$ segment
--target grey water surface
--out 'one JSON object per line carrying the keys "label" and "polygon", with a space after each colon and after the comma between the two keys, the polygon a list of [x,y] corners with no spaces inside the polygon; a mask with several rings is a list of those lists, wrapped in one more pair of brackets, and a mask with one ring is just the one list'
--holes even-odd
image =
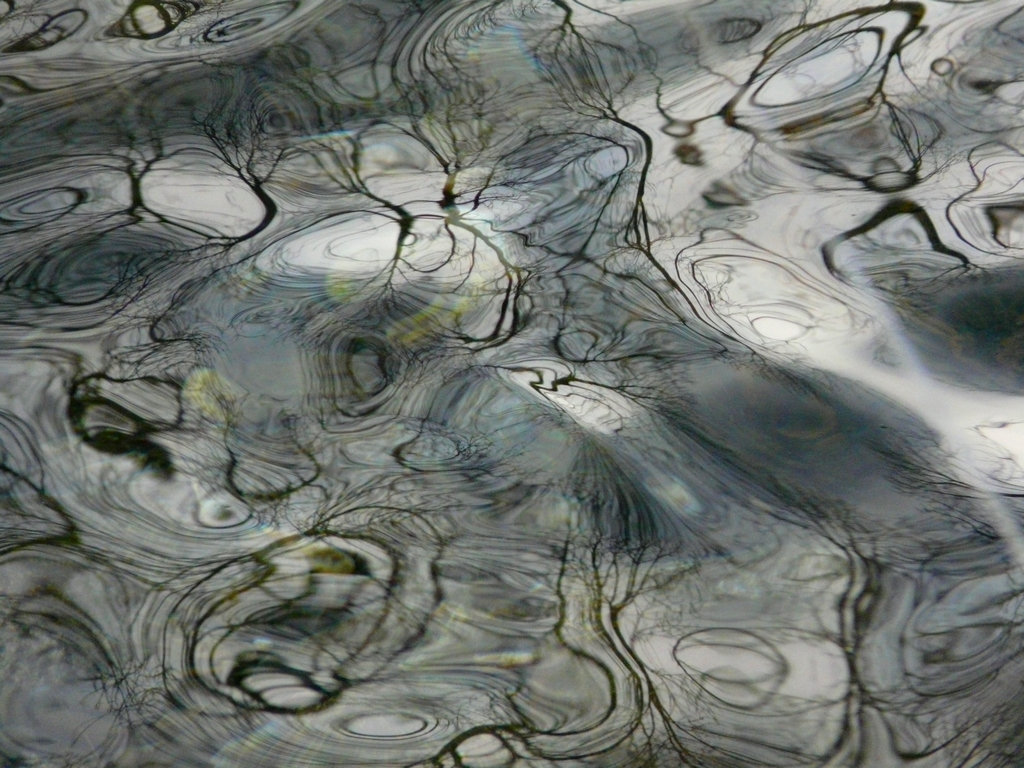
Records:
{"label": "grey water surface", "polygon": [[827,0],[0,0],[0,764],[5,768],[679,768],[845,767],[1013,768],[1024,764],[1024,72],[1024,12],[1015,0],[929,0],[872,5]]}

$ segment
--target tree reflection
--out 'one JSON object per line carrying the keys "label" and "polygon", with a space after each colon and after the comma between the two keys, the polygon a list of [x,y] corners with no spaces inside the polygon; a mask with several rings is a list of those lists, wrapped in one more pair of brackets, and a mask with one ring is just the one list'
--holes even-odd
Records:
{"label": "tree reflection", "polygon": [[[155,765],[160,752],[176,765],[537,766],[1011,765],[1019,719],[1003,705],[1019,684],[1020,574],[993,505],[1016,526],[1020,489],[1017,444],[1019,142],[1012,62],[1020,13],[994,2],[973,15],[956,4],[904,3],[838,10],[821,4],[498,2],[136,2],[112,8],[9,7],[0,19],[4,56],[0,189],[0,493],[0,666],[10,683],[0,698],[0,754],[5,765]],[[897,380],[910,348],[920,352],[935,404]],[[951,450],[945,438],[966,424],[969,451]]]}

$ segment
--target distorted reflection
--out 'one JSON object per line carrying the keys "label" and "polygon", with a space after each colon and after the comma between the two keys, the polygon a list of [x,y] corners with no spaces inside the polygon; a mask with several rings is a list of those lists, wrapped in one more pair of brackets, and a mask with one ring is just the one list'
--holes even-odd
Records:
{"label": "distorted reflection", "polygon": [[462,0],[0,1],[0,509],[0,763],[11,768],[244,768],[307,766],[454,768],[868,766],[1007,768],[1019,764],[1024,584],[1024,399],[1024,185],[1024,12],[1008,0],[889,2],[766,0]]}

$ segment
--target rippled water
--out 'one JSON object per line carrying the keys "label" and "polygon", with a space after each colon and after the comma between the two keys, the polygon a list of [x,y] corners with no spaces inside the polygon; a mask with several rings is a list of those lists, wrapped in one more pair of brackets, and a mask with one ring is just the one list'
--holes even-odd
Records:
{"label": "rippled water", "polygon": [[840,0],[209,0],[0,0],[0,756],[4,768],[723,767],[1011,768],[1021,764],[1024,667],[1024,399],[1024,14],[1017,2],[933,0],[862,6]]}

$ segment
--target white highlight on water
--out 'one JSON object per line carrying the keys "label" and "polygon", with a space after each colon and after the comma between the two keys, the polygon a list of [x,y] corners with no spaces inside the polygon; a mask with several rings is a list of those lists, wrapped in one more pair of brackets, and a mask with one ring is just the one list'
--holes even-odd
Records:
{"label": "white highlight on water", "polygon": [[851,354],[852,350],[833,344],[821,349],[828,356],[830,369],[851,378],[864,381],[914,411],[942,440],[947,450],[960,460],[950,464],[955,479],[976,490],[979,495],[977,500],[988,521],[1002,539],[1018,570],[1024,573],[1024,533],[1001,497],[992,480],[969,456],[974,450],[967,437],[970,431],[977,433],[978,407],[992,406],[992,399],[984,398],[975,402],[965,402],[965,398],[975,393],[937,381],[928,370],[906,332],[903,324],[891,307],[881,298],[866,276],[857,271],[850,274],[876,324],[882,330],[885,362],[878,360],[878,338],[873,339],[876,348],[862,351],[870,355]]}

